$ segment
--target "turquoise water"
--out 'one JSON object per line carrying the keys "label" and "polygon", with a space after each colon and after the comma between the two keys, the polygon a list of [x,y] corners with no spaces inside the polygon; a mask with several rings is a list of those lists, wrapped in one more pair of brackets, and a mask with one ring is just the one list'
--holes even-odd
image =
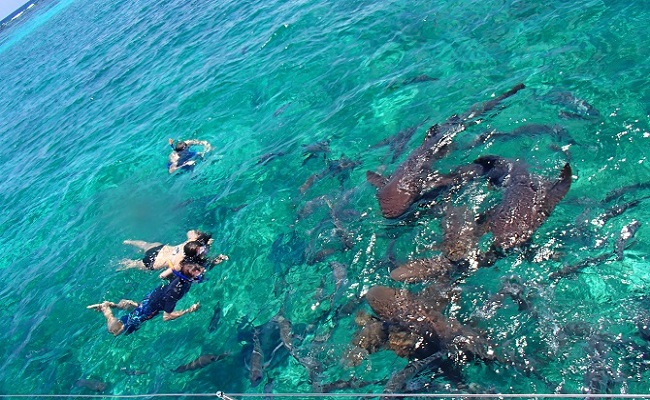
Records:
{"label": "turquoise water", "polygon": [[[281,311],[296,326],[306,326],[298,352],[319,360],[324,366],[319,378],[326,383],[351,377],[375,383],[354,391],[381,392],[387,378],[407,364],[388,349],[373,354],[357,367],[347,367],[342,360],[356,329],[353,315],[335,319],[326,298],[336,290],[329,261],[344,263],[349,281],[335,301],[337,307],[376,284],[391,284],[385,261],[391,234],[399,233],[393,252],[399,261],[436,254],[442,237],[438,216],[424,216],[411,224],[383,219],[366,170],[393,171],[420,142],[427,126],[420,127],[397,162],[383,165],[388,149],[372,145],[428,117],[438,123],[523,81],[528,87],[506,102],[507,107],[457,137],[464,144],[486,130],[510,131],[526,123],[562,125],[573,140],[524,135],[452,152],[440,165],[447,169],[490,153],[525,160],[534,172],[553,179],[568,160],[575,178],[568,194],[533,237],[535,260],[514,253],[460,281],[461,299],[445,313],[466,322],[511,274],[521,281],[535,312],[519,312],[512,301],[477,323],[502,352],[533,363],[546,381],[494,363],[471,362],[461,366],[464,381],[487,391],[510,393],[582,392],[586,375],[599,363],[611,367],[611,392],[647,393],[650,376],[642,355],[650,353],[635,327],[649,312],[644,299],[650,278],[647,262],[647,189],[637,188],[605,205],[599,202],[612,190],[649,181],[650,99],[647,24],[650,8],[624,1],[549,1],[539,4],[511,0],[418,2],[310,1],[229,2],[63,0],[39,3],[37,9],[0,32],[0,159],[4,168],[0,184],[3,287],[0,291],[4,323],[0,343],[0,393],[93,394],[80,379],[105,382],[104,394],[235,392],[260,393],[270,377],[275,392],[311,392],[308,372],[293,357],[279,358],[267,368],[261,385],[252,388],[240,353],[245,343],[237,337],[237,326],[244,317],[263,325]],[[200,301],[203,309],[172,322],[148,321],[134,336],[109,336],[102,317],[84,306],[104,300],[139,299],[158,283],[157,273],[119,270],[119,261],[139,254],[121,243],[126,238],[179,244],[192,227],[210,231],[217,239],[212,254],[227,253],[231,259],[210,273],[208,282],[194,287],[178,307]],[[215,147],[191,173],[170,176],[165,169],[169,137],[206,139]],[[545,277],[563,266],[610,251],[623,226],[635,220],[642,224],[623,260],[613,258],[554,284]],[[309,177],[328,167],[321,157],[304,162],[303,146],[329,139],[329,159],[349,158],[361,162],[341,184],[338,176],[322,178],[302,194],[299,188]],[[351,215],[341,221],[354,239],[350,249],[341,252],[327,206],[306,214],[304,207],[324,195]],[[227,359],[190,373],[169,372],[202,354],[231,352]],[[568,92],[599,110],[598,117],[549,99],[558,91]],[[640,199],[641,203],[600,225],[597,217],[614,204]],[[456,384],[438,375],[420,390],[456,390]],[[300,255],[304,246],[309,256],[332,246],[338,251],[313,265]],[[207,330],[216,304],[224,310],[216,331]],[[578,322],[589,332],[569,335],[567,325]],[[419,74],[434,77],[435,81],[404,83]],[[257,163],[262,155],[283,153],[265,163]],[[276,246],[280,234],[286,244],[294,231],[292,246]],[[584,118],[561,118],[560,112],[575,112]],[[568,145],[566,155],[555,148]],[[603,343],[595,355],[594,342]]]}

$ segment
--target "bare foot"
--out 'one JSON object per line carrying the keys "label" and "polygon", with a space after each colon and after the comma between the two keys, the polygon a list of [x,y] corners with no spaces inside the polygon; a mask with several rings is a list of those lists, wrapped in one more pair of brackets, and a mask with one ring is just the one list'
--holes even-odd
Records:
{"label": "bare foot", "polygon": [[94,309],[94,310],[99,312],[103,311],[103,309],[116,306],[115,303],[110,302],[108,301],[104,301],[104,302],[87,306],[87,309]]}

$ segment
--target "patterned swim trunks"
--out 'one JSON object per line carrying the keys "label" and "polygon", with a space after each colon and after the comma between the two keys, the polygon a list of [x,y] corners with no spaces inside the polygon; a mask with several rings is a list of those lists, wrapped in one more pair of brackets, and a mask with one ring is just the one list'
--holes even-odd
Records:
{"label": "patterned swim trunks", "polygon": [[124,326],[124,334],[128,335],[138,330],[140,326],[143,322],[152,318],[159,312],[152,310],[149,304],[150,302],[147,296],[140,305],[130,313],[121,317],[120,320]]}

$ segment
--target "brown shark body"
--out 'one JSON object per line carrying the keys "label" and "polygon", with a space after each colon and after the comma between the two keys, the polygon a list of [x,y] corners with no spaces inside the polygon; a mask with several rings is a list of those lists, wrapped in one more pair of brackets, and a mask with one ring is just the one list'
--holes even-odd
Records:
{"label": "brown shark body", "polygon": [[441,349],[448,351],[451,356],[458,357],[476,356],[482,359],[489,360],[496,358],[487,340],[478,332],[452,318],[445,317],[436,305],[432,304],[424,297],[416,295],[404,290],[398,290],[382,286],[373,286],[365,296],[369,305],[381,320],[401,327],[407,331],[420,337],[411,354],[419,358],[428,356]]}
{"label": "brown shark body", "polygon": [[488,213],[488,226],[494,237],[493,245],[503,251],[524,244],[548,217],[559,202],[566,194],[570,188],[572,171],[569,163],[565,164],[557,180],[552,182],[538,176],[531,174],[523,163],[492,156],[486,156],[478,159],[474,162],[483,166],[486,174],[493,185],[504,187],[503,197],[500,203]]}
{"label": "brown shark body", "polygon": [[441,187],[448,186],[458,179],[457,174],[444,175],[432,170],[432,163],[446,154],[454,137],[476,121],[477,117],[495,107],[501,101],[524,88],[524,84],[519,84],[500,96],[494,99],[474,107],[461,116],[455,115],[440,125],[435,125],[428,129],[424,141],[419,147],[412,151],[408,157],[395,171],[388,179],[372,171],[367,172],[367,180],[378,189],[377,196],[383,216],[387,218],[397,218],[406,212],[413,203],[422,197],[425,193]]}

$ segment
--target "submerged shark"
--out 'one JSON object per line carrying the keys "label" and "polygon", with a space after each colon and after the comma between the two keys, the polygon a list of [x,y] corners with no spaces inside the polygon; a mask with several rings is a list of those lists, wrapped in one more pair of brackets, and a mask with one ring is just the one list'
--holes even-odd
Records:
{"label": "submerged shark", "polygon": [[[468,359],[477,357],[484,360],[494,360],[498,357],[494,353],[492,346],[482,333],[451,318],[444,316],[440,309],[440,305],[430,301],[428,291],[417,295],[405,290],[398,290],[383,286],[373,286],[366,294],[366,299],[370,307],[380,320],[391,326],[399,327],[416,339],[409,348],[403,351],[410,357],[423,358],[443,349],[451,359]],[[392,339],[389,343],[393,351],[396,343]]]}
{"label": "submerged shark", "polygon": [[372,171],[367,171],[367,180],[378,189],[377,196],[383,216],[387,218],[397,218],[406,212],[414,202],[421,198],[424,194],[437,188],[448,186],[457,181],[461,177],[459,173],[444,175],[432,170],[432,162],[440,158],[447,152],[454,137],[472,124],[477,123],[476,118],[494,108],[503,100],[513,95],[526,86],[519,84],[498,97],[474,107],[461,116],[455,115],[451,117],[441,125],[437,124],[428,129],[423,142],[419,147],[412,151],[408,157],[395,171],[390,177],[384,177]]}
{"label": "submerged shark", "polygon": [[400,131],[396,134],[389,137],[372,146],[371,148],[376,148],[382,146],[388,145],[392,154],[391,163],[393,163],[401,156],[404,151],[406,145],[410,140],[416,131],[425,123],[429,120],[429,116],[416,125],[412,126]]}
{"label": "submerged shark", "polygon": [[507,250],[525,243],[547,218],[558,203],[567,193],[571,185],[571,168],[568,163],[564,165],[559,177],[554,183],[538,176],[531,174],[523,163],[495,156],[484,156],[474,161],[483,167],[484,173],[492,185],[504,188],[503,196],[500,203],[487,213],[487,223],[494,238],[493,246],[502,250]]}

